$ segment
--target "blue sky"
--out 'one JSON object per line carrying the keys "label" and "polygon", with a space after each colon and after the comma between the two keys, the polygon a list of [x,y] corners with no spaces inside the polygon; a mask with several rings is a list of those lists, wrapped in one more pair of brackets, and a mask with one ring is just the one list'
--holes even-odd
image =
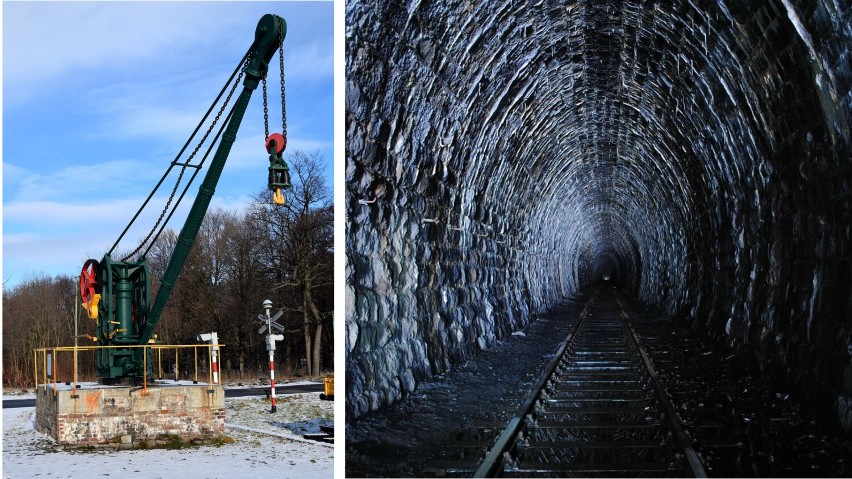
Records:
{"label": "blue sky", "polygon": [[[78,275],[86,258],[102,258],[179,151],[250,44],[258,21],[266,13],[277,13],[289,23],[285,47],[288,138],[287,152],[319,150],[327,162],[326,178],[330,188],[333,180],[333,2],[3,2],[2,96],[3,108],[2,167],[3,187],[3,287],[9,288],[38,273]],[[263,146],[262,98],[260,87],[253,96],[210,207],[240,211],[259,190],[266,187],[268,158]],[[156,221],[176,176],[171,176],[120,245],[126,250],[134,248]],[[269,87],[270,132],[281,130],[277,56],[273,59]],[[202,180],[199,175],[169,226],[178,230]]]}

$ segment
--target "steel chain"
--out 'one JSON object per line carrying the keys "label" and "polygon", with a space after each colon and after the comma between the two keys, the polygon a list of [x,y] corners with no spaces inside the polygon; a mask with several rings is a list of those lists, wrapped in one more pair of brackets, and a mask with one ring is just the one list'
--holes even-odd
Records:
{"label": "steel chain", "polygon": [[177,180],[164,208],[155,224],[146,237],[134,251],[120,260],[126,261],[140,251],[148,242],[167,213],[181,182],[183,176],[189,164],[193,159],[206,141],[220,119],[232,96],[244,75],[245,69],[248,64],[248,59],[246,59],[238,76],[217,114],[204,135],[188,158],[183,164]]}
{"label": "steel chain", "polygon": [[264,142],[269,136],[268,115],[267,92],[267,82],[266,73],[262,78],[262,93],[263,101],[264,123],[264,132],[265,130]]}
{"label": "steel chain", "polygon": [[279,55],[281,88],[282,114],[282,133],[286,147],[287,135],[286,106],[285,97],[285,79],[284,70],[283,33],[283,20],[279,17],[278,21],[279,25]]}

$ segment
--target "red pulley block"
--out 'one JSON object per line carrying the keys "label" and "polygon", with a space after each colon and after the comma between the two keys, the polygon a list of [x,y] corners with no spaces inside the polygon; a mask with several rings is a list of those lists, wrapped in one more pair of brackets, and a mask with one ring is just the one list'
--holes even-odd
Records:
{"label": "red pulley block", "polygon": [[80,277],[80,292],[81,298],[84,303],[89,303],[97,292],[97,282],[100,271],[100,265],[98,261],[93,259],[87,260],[82,269]]}
{"label": "red pulley block", "polygon": [[270,147],[272,140],[275,140],[276,146],[276,153],[281,154],[286,146],[286,140],[282,134],[278,133],[272,133],[267,137],[265,145],[268,152]]}

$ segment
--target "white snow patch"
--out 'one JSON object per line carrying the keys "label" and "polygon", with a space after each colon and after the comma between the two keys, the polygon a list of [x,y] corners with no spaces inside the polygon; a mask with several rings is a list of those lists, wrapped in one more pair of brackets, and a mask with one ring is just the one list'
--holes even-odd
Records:
{"label": "white snow patch", "polygon": [[52,452],[54,440],[34,430],[35,409],[31,408],[3,409],[3,478],[60,477],[87,477],[160,478],[188,477],[197,478],[230,478],[241,477],[264,478],[332,478],[334,473],[333,449],[326,444],[306,441],[300,438],[301,431],[319,432],[319,425],[333,425],[333,406],[331,401],[320,401],[317,393],[279,396],[276,414],[269,413],[269,401],[263,398],[238,398],[226,400],[228,435],[235,439],[235,443],[218,447],[207,446],[176,450],[157,449],[153,450],[77,452],[66,451]]}
{"label": "white snow patch", "polygon": [[526,335],[524,331],[516,331],[512,333],[513,336],[517,336],[526,337]]}

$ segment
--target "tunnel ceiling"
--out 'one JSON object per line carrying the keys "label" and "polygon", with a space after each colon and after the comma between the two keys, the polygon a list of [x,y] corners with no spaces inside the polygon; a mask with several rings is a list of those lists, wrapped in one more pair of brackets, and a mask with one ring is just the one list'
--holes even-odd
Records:
{"label": "tunnel ceiling", "polygon": [[[645,302],[747,344],[794,329],[810,339],[814,318],[835,308],[847,313],[848,288],[824,292],[829,268],[828,258],[848,253],[850,156],[852,15],[848,1],[596,1],[570,2],[347,2],[347,164],[348,350],[376,354],[382,344],[423,344],[403,348],[438,372],[454,363],[452,351],[476,349],[475,338],[498,336],[524,322],[512,314],[539,311],[599,280],[605,269]],[[429,329],[438,325],[421,323],[408,337],[366,324],[388,315],[404,323],[408,314],[440,315],[446,331],[461,323],[462,339],[431,347]],[[401,300],[382,305],[390,290]],[[372,373],[360,373],[368,390]],[[780,310],[790,325],[778,326]]]}

